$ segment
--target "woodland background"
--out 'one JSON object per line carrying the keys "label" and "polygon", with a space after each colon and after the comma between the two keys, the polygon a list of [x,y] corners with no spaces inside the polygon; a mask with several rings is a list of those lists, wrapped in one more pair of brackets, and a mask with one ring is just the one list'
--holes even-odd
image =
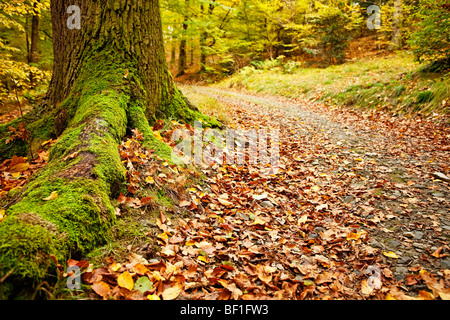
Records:
{"label": "woodland background", "polygon": [[[364,2],[343,0],[161,0],[161,7],[167,59],[173,76],[179,81],[201,81],[209,83],[234,75],[234,79],[226,84],[232,86],[236,84],[258,91],[272,91],[270,83],[277,82],[277,94],[293,97],[314,91],[314,99],[331,99],[333,102],[374,107],[393,107],[408,112],[434,111],[447,114],[448,72],[450,49],[450,5],[444,0],[397,0]],[[51,21],[48,1],[2,0],[0,4],[0,96],[2,123],[18,115],[11,114],[20,100],[25,110],[38,102],[45,92],[51,75],[53,55]],[[370,5],[380,6],[381,28],[372,30],[367,27],[367,21],[373,13],[366,12]],[[346,80],[354,74],[348,70],[353,64],[360,76],[376,74],[369,83],[363,85]],[[384,90],[390,101],[373,101],[380,90]],[[283,77],[267,77],[271,70]],[[326,68],[343,64],[346,68]],[[308,76],[302,75],[302,70],[309,70]],[[320,87],[328,84],[323,93]],[[380,59],[390,57],[394,60]]]}

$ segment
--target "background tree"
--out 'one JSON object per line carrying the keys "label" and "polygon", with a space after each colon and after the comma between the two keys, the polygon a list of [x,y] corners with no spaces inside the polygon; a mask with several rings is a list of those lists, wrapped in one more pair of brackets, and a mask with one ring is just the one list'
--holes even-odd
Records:
{"label": "background tree", "polygon": [[433,64],[433,69],[440,70],[444,70],[450,66],[450,6],[446,0],[438,0],[434,1],[428,0],[420,0],[416,16],[419,20],[416,30],[408,41],[416,57],[420,61],[438,62]]}
{"label": "background tree", "polygon": [[[7,1],[0,1],[0,97],[4,102],[15,100],[17,91],[19,99],[26,95],[31,100],[35,100],[43,91],[46,86],[46,81],[50,76],[52,56],[51,43],[51,27],[49,23],[49,1],[31,1],[22,0],[13,2]],[[37,59],[43,55],[44,59]],[[41,26],[39,29],[39,21],[41,21]],[[40,47],[37,45],[40,40]]]}

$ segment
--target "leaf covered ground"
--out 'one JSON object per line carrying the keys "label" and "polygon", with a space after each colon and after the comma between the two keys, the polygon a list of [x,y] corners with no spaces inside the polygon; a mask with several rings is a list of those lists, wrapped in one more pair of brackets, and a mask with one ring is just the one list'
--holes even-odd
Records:
{"label": "leaf covered ground", "polygon": [[[153,178],[141,176],[152,183],[155,179],[171,183],[178,200],[178,209],[185,213],[170,217],[161,212],[154,222],[154,232],[149,232],[149,242],[156,241],[161,248],[146,255],[131,246],[128,260],[116,261],[112,256],[103,267],[86,269],[83,277],[98,297],[122,299],[450,299],[449,245],[449,183],[433,176],[434,171],[449,175],[448,158],[450,131],[448,127],[417,119],[392,118],[386,115],[355,112],[342,109],[326,110],[315,104],[270,97],[260,97],[228,91],[193,87],[188,90],[197,90],[218,100],[229,108],[233,128],[275,128],[280,130],[280,169],[277,174],[269,174],[267,165],[239,165],[231,164],[204,166],[199,168],[206,177],[205,184],[192,184],[184,191],[180,189],[189,172],[163,172],[162,165],[153,172]],[[169,143],[173,128],[160,129],[159,137]]]}
{"label": "leaf covered ground", "polygon": [[[174,166],[140,146],[140,136],[138,131],[120,146],[122,159],[128,171],[128,192],[118,195],[116,212],[119,222],[132,212],[142,215],[137,221],[150,227],[144,235],[144,244],[131,244],[126,248],[127,256],[113,254],[101,265],[70,259],[67,264],[81,267],[83,283],[87,285],[91,298],[106,299],[372,299],[450,299],[450,249],[448,245],[450,226],[449,182],[436,177],[435,173],[450,177],[448,157],[450,130],[447,126],[412,118],[394,118],[382,113],[366,113],[337,108],[325,108],[320,104],[199,87],[185,88],[211,97],[227,108],[231,119],[229,128],[279,129],[279,171],[273,175],[270,166],[257,164],[200,166],[196,170]],[[158,122],[154,128],[156,137],[174,146],[170,138],[174,129],[183,128],[192,132],[193,128],[173,122],[169,124]],[[3,163],[3,178],[10,182],[21,177],[14,177],[12,162]],[[167,212],[158,209],[158,190],[163,190],[170,208]],[[149,218],[148,211],[158,212]]]}

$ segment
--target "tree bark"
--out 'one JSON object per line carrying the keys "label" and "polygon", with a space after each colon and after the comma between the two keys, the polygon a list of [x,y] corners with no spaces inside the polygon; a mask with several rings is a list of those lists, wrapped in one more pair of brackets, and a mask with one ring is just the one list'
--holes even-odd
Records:
{"label": "tree bark", "polygon": [[[37,2],[34,2],[34,12],[31,17],[30,40],[27,39],[27,52],[28,54],[27,61],[29,65],[33,64],[38,62],[38,52],[39,30],[39,14],[36,9]],[[34,84],[34,79],[33,74],[34,73],[30,72],[29,79],[31,84]]]}
{"label": "tree bark", "polygon": [[186,15],[184,19],[182,25],[184,33],[183,34],[180,43],[179,51],[178,68],[177,77],[185,74],[186,67],[187,63],[187,44],[185,31],[188,29],[187,19]]}
{"label": "tree bark", "polygon": [[[165,56],[158,0],[141,1],[135,0],[51,0],[54,55],[53,75],[45,102],[34,114],[39,114],[35,131],[52,130],[60,138],[51,150],[48,165],[32,178],[30,183],[15,195],[20,199],[6,210],[6,217],[0,224],[0,296],[13,298],[30,293],[44,281],[55,280],[56,268],[52,255],[62,264],[71,256],[80,257],[107,241],[109,229],[115,222],[114,209],[110,200],[123,191],[126,171],[121,162],[118,147],[128,129],[138,128],[144,135],[144,143],[170,162],[170,148],[154,137],[149,122],[162,117],[178,118],[188,122],[201,118],[213,124],[219,124],[203,115],[185,99],[177,89],[167,67]],[[66,10],[72,4],[81,8],[81,29],[69,29],[66,22],[70,15]],[[58,195],[48,201],[48,196],[53,193]]]}
{"label": "tree bark", "polygon": [[31,27],[31,36],[30,49],[29,53],[28,62],[29,64],[38,62],[38,43],[39,39],[38,35],[39,31],[39,17],[36,13],[32,16]]}
{"label": "tree bark", "polygon": [[402,4],[401,0],[394,0],[394,4],[393,23],[393,30],[391,42],[391,50],[396,50],[401,49],[402,45],[401,33],[401,29],[402,7],[401,9]]}

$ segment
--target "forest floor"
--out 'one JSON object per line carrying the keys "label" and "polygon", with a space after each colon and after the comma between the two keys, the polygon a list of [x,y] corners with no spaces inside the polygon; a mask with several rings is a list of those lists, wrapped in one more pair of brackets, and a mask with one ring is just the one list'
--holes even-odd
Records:
{"label": "forest floor", "polygon": [[[103,265],[70,260],[68,265],[78,265],[83,268],[83,282],[93,290],[89,298],[140,299],[424,299],[450,299],[450,178],[449,156],[450,129],[447,125],[409,117],[395,118],[382,112],[375,113],[328,107],[300,99],[290,99],[208,87],[181,86],[187,96],[194,94],[208,97],[227,110],[229,128],[279,130],[279,170],[275,175],[269,166],[256,163],[243,165],[229,164],[200,167],[204,182],[195,183],[175,197],[176,215],[161,214],[155,218],[143,214],[134,220],[144,228],[144,237],[126,249],[128,256],[115,256],[105,260]],[[162,171],[168,164],[160,161],[161,168],[153,169],[154,179],[145,178],[146,182],[170,181],[179,186],[186,178],[176,170]],[[118,198],[118,221],[126,216],[125,205],[137,208],[150,201],[148,197],[137,200],[127,193]],[[135,150],[126,151],[132,144],[131,140],[122,144],[122,154],[130,172],[138,169],[129,155],[138,153],[143,160],[149,154]],[[163,139],[168,139],[172,130],[155,128]],[[158,243],[161,249],[157,249],[149,243]]]}
{"label": "forest floor", "polygon": [[142,299],[430,299],[450,299],[450,293],[450,206],[449,127],[416,118],[394,118],[383,113],[367,113],[341,108],[326,108],[322,105],[304,101],[207,87],[182,86],[187,96],[194,94],[210,97],[229,111],[229,128],[279,130],[279,171],[274,175],[269,166],[260,164],[204,166],[200,168],[205,176],[205,184],[194,185],[179,205],[189,212],[175,220],[162,214],[153,225],[152,237],[161,245],[161,250],[148,253],[131,248],[128,261],[109,260],[109,264],[88,273],[87,279],[96,293],[103,297]]}

